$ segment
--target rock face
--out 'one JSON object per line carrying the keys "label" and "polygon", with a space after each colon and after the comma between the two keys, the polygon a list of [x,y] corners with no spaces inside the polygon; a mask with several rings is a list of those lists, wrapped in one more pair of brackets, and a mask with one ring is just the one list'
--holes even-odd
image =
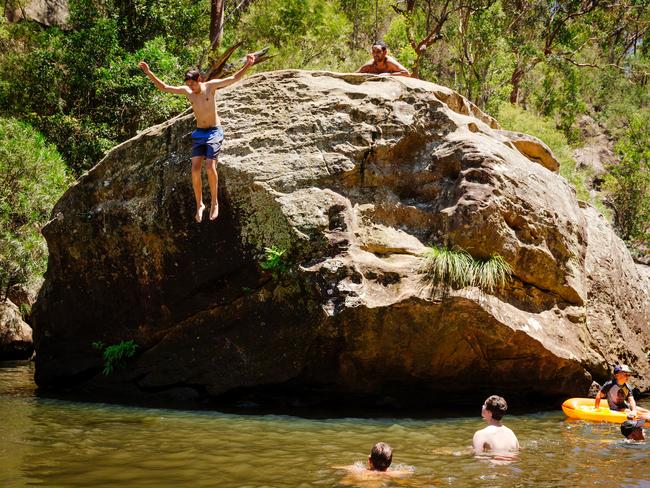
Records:
{"label": "rock face", "polygon": [[46,26],[54,26],[64,28],[68,28],[69,15],[68,0],[22,0],[19,2],[9,2],[5,4],[5,15],[10,22],[16,22],[22,20],[32,20]]}
{"label": "rock face", "polygon": [[32,329],[22,320],[20,312],[17,306],[10,301],[6,300],[0,300],[0,361],[13,360],[23,360],[28,359],[32,356],[34,349],[32,338]]}
{"label": "rock face", "polygon": [[[613,362],[626,361],[645,378],[638,387],[650,387],[649,283],[639,274],[623,244],[593,208],[582,208],[569,184],[555,172],[557,165],[549,149],[529,136],[500,130],[497,123],[450,89],[413,79],[317,72],[283,71],[256,75],[222,92],[219,105],[227,140],[219,164],[221,213],[217,222],[194,223],[189,160],[193,116],[180,117],[146,131],[116,148],[62,197],[44,231],[50,250],[48,272],[33,313],[37,353],[36,378],[39,386],[141,395],[169,394],[187,398],[240,397],[253,392],[307,392],[421,404],[480,398],[492,393],[532,398],[585,395],[593,379],[604,381]],[[472,287],[432,296],[417,271],[428,243],[459,246],[479,260],[499,253],[512,267],[513,277],[502,290],[490,295]],[[133,339],[139,346],[136,356],[108,376],[101,375],[102,357],[91,343],[115,344]],[[287,271],[259,269],[267,246],[285,251]]]}

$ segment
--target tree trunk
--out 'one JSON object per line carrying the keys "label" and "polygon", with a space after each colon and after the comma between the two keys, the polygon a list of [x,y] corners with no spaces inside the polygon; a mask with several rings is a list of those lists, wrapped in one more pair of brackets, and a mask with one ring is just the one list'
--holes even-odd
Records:
{"label": "tree trunk", "polygon": [[223,32],[224,11],[225,5],[225,0],[211,0],[211,10],[210,33],[210,41],[215,51],[218,48],[220,44]]}
{"label": "tree trunk", "polygon": [[511,77],[510,83],[512,87],[509,100],[511,104],[515,105],[519,104],[518,103],[520,84],[522,79],[525,73],[521,67],[517,67],[513,73]]}

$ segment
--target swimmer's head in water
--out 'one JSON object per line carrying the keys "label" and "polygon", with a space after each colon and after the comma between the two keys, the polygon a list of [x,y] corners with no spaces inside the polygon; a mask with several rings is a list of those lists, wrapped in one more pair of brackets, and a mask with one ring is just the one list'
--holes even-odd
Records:
{"label": "swimmer's head in water", "polygon": [[643,430],[644,420],[627,420],[622,423],[620,428],[622,435],[629,439],[636,440],[645,440],[645,434]]}
{"label": "swimmer's head in water", "polygon": [[390,465],[392,461],[392,448],[387,444],[383,442],[377,442],[372,448],[371,452],[369,456],[369,465],[370,469],[378,471],[386,471]]}
{"label": "swimmer's head in water", "polygon": [[491,413],[492,418],[495,420],[501,420],[505,414],[507,410],[507,404],[504,398],[496,395],[492,395],[486,399],[483,408]]}

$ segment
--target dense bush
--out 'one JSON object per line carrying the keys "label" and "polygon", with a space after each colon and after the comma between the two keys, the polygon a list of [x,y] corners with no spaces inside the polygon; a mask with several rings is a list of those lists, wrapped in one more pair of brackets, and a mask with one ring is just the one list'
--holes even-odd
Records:
{"label": "dense bush", "polygon": [[45,269],[48,251],[39,230],[48,219],[53,205],[71,182],[62,159],[53,146],[46,143],[42,135],[26,124],[14,119],[0,118],[0,284],[1,298],[5,298],[9,287],[18,283],[27,283],[39,279]]}
{"label": "dense bush", "polygon": [[614,166],[606,177],[605,184],[605,189],[608,193],[609,202],[614,210],[614,224],[621,237],[633,246],[646,251],[650,250],[650,117],[643,117],[637,114],[630,117],[628,129],[617,144],[615,149],[620,158],[620,164]]}
{"label": "dense bush", "polygon": [[[56,145],[70,167],[77,175],[88,169],[100,159],[106,150],[147,127],[163,121],[187,107],[183,98],[160,94],[139,69],[136,62],[145,58],[158,75],[172,83],[180,83],[183,71],[197,60],[202,44],[193,36],[197,26],[208,26],[203,16],[207,3],[184,0],[167,0],[162,3],[146,0],[131,2],[114,1],[107,4],[90,0],[76,0],[70,4],[73,30],[67,32],[26,22],[11,25],[4,20],[0,25],[0,43],[7,48],[0,58],[0,113],[28,121]],[[117,14],[132,8],[133,19],[127,19]]]}

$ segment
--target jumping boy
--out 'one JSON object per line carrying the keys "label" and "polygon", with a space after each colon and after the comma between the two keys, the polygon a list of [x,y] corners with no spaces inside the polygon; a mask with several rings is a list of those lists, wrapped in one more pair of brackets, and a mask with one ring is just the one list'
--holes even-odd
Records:
{"label": "jumping boy", "polygon": [[227,86],[239,81],[254,62],[256,57],[252,54],[248,54],[246,58],[246,64],[232,76],[221,79],[214,79],[204,82],[200,82],[200,72],[196,69],[190,69],[185,74],[183,86],[172,86],[168,85],[154,75],[145,61],[140,61],[139,66],[159,90],[171,94],[185,95],[190,102],[195,116],[197,129],[192,133],[193,142],[191,155],[192,167],[192,183],[196,204],[195,221],[201,223],[205,208],[202,196],[202,185],[201,166],[205,159],[206,171],[211,194],[211,203],[209,215],[209,220],[216,220],[219,210],[217,197],[218,183],[218,177],[216,169],[216,163],[224,139],[224,135],[216,109],[215,98],[216,90]]}
{"label": "jumping boy", "polygon": [[610,410],[618,411],[622,411],[628,414],[628,416],[635,417],[646,420],[650,420],[650,411],[641,407],[637,407],[633,396],[631,387],[627,382],[632,373],[630,369],[627,365],[615,365],[613,372],[614,378],[604,384],[595,399],[595,408],[600,408],[600,403],[602,398],[607,398]]}

